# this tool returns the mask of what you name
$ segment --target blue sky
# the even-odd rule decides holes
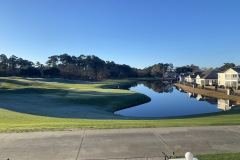
[[[66,53],[77,56],[81,54],[90,55],[95,55],[104,60],[111,60],[121,64],[127,64],[133,67],[142,68],[158,63],[173,63],[175,67],[189,64],[193,64],[203,67],[216,67],[220,66],[225,62],[232,62],[240,65],[240,0],[0,0],[0,54],[13,55],[36,62],[36,61],[45,62],[49,56]]]

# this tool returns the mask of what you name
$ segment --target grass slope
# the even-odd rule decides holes
[[[228,125],[240,125],[240,110],[189,116],[165,118],[144,119],[120,116],[113,114],[114,111],[141,103],[149,101],[149,97],[142,94],[126,90],[114,89],[102,89],[104,88],[113,86],[126,84],[137,80],[139,79],[117,80],[113,80],[97,82],[70,81],[55,79],[28,79],[13,77],[8,78],[1,78],[1,81],[5,81],[0,89],[0,95],[1,99],[0,104],[0,132],[21,132],[28,131],[51,130],[67,130],[88,128],[93,129],[118,128],[135,128],[158,127],[170,127],[193,126],[205,126]]]

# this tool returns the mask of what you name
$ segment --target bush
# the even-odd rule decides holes
[[[60,75],[60,70],[59,69],[55,67],[51,67],[51,68],[44,69],[43,71],[43,75],[46,77],[59,77]]]
[[[32,67],[27,67],[29,68],[21,69],[20,70],[20,75],[22,76],[37,77],[41,76],[41,72],[40,69],[39,69]]]

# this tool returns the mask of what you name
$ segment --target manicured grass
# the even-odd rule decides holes
[[[240,156],[240,153],[223,153],[219,154],[202,154],[196,155],[193,157],[198,158],[198,160],[239,160]],[[182,157],[177,157],[180,158],[184,158]]]
[[[114,111],[131,106],[146,102],[150,100],[150,98],[142,94],[131,91],[118,89],[102,89],[109,87],[125,84],[136,81],[139,79],[117,80],[113,80],[98,82],[69,81],[57,79],[26,79],[15,77],[11,77],[9,78],[1,78],[1,81],[5,81],[0,89],[0,95],[1,99],[0,104],[0,132],[20,132],[46,130],[63,130],[82,129],[86,128],[91,129],[120,128],[136,128],[159,127],[171,127],[194,126],[208,126],[231,125],[240,125],[240,110],[205,114],[189,116],[165,118],[141,118],[125,117],[113,114]]]
[[[199,116],[171,118],[172,119],[163,119],[141,120],[109,120],[85,119],[63,118],[58,118],[42,116],[33,115],[6,110],[0,108],[0,132],[21,132],[30,131],[53,130],[60,130],[83,129],[99,129],[122,128],[141,128],[164,127],[172,127],[195,126],[210,126],[233,125],[240,125],[240,120],[239,111],[233,112],[227,112],[222,115],[216,114],[207,114]]]

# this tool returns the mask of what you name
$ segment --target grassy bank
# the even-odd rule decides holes
[[[78,119],[70,118],[59,118],[43,116],[40,116],[28,114],[11,111],[3,109],[0,109],[0,132],[21,132],[34,131],[57,130],[64,130],[87,129],[102,129],[133,128],[143,128],[166,127],[172,127],[195,126],[210,126],[233,125],[240,125],[240,111],[232,111],[221,113],[197,115],[194,116],[178,117],[166,119],[138,120],[132,120],[110,119],[106,120],[102,119],[101,120],[97,119],[84,119],[76,118]]]
[[[86,128],[91,129],[120,128],[136,128],[159,127],[170,127],[193,126],[208,126],[231,125],[240,125],[240,110],[233,111],[188,116],[165,118],[154,118],[150,119],[142,118],[125,117],[113,114],[114,111],[141,103],[149,102],[150,98],[140,93],[127,90],[115,89],[107,89],[105,88],[131,83],[140,79],[116,80],[111,80],[99,82],[71,81],[56,79],[28,79],[13,77],[8,78],[0,78],[5,81],[0,88],[0,95],[1,99],[0,104],[0,132],[20,132],[29,131],[52,130],[63,130],[82,129]]]
[[[240,153],[224,153],[220,154],[202,154],[196,155],[193,157],[198,158],[198,160],[239,160],[240,154]],[[184,158],[183,156],[181,157],[176,157],[179,158]]]
[[[238,102],[239,104],[240,102],[240,97],[238,96],[231,95],[227,95],[227,94],[215,91],[211,91],[203,89],[194,88],[181,84],[175,83],[174,85],[183,89],[183,90],[198,94],[200,94],[206,96],[215,98],[226,99]]]

